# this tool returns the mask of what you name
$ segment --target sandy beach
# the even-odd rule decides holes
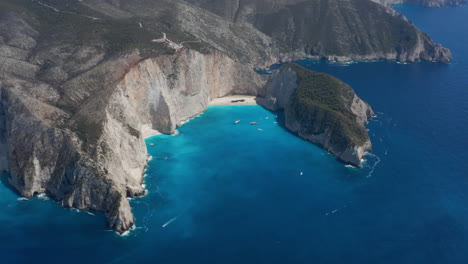
[[[159,131],[152,129],[150,125],[143,125],[142,128],[142,135],[144,139],[148,138],[149,137],[161,134]]]
[[[231,96],[227,96],[215,99],[210,102],[209,105],[256,105],[257,103],[255,99],[257,97],[253,96],[233,95]],[[234,100],[243,100],[241,99],[246,100],[243,102],[236,102],[234,103],[230,101]]]

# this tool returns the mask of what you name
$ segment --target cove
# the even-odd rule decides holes
[[[465,22],[468,6],[461,7],[433,9],[410,7],[399,7],[415,24],[452,50],[455,59],[452,64],[420,63],[404,65],[388,62],[358,63],[347,66],[307,61],[300,62],[311,69],[329,73],[350,84],[362,98],[371,104],[378,115],[368,126],[374,148],[365,167],[360,169],[346,167],[320,148],[294,136],[275,123],[275,114],[256,106],[211,107],[204,114],[181,127],[178,136],[157,136],[147,140],[148,149],[153,158],[149,164],[145,183],[149,192],[147,196],[132,200],[137,228],[124,238],[108,230],[103,215],[63,209],[57,203],[36,198],[22,201],[9,189],[0,185],[0,234],[2,263],[29,263],[33,262],[56,263],[133,263],[137,262],[170,263],[466,263],[468,248],[468,206],[467,153],[468,135],[468,53],[466,49],[468,26]],[[258,126],[247,125],[252,121],[260,122]],[[232,123],[239,119],[241,123],[236,126]]]

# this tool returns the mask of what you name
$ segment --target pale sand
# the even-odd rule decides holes
[[[256,105],[257,103],[255,99],[257,97],[253,96],[233,95],[231,96],[227,96],[219,98],[213,100],[209,103],[210,107],[212,105]],[[246,101],[242,102],[233,103],[230,101],[235,100],[241,100],[239,99],[243,99]]]
[[[151,128],[151,125],[143,125],[142,128],[142,135],[144,139],[148,138],[149,137],[161,134],[160,132]]]

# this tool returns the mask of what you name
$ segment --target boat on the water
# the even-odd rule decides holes
[[[237,120],[233,123],[236,124],[237,124],[241,122],[241,120]]]
[[[258,122],[251,122],[248,124],[253,125],[258,125]]]

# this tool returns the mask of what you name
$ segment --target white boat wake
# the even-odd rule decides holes
[[[177,217],[174,217],[162,225],[162,228],[164,228],[176,220],[178,220],[176,219],[180,216],[175,216]]]
[[[370,153],[367,153],[365,154],[371,157],[376,158],[376,160],[374,164],[372,165],[367,166],[371,169],[369,173],[366,177],[367,178],[368,178],[372,177],[373,173],[374,173],[375,169],[377,166],[381,161],[380,157],[374,154]]]
[[[143,226],[144,232],[148,232],[150,229],[147,224],[148,222],[152,217],[154,213],[154,209],[151,209],[151,208],[148,203],[144,202],[140,202],[143,203],[147,208],[147,213],[145,215],[143,219]]]
[[[328,212],[325,213],[325,216],[328,216],[336,213],[341,210],[346,208],[348,205],[345,205],[340,208],[337,208]]]

